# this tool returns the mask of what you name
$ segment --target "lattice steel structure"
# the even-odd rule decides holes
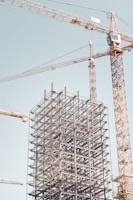
[[[67,93],[65,88],[62,92],[57,92],[52,89],[48,94],[45,90],[44,98],[31,110],[30,127],[31,127],[29,143],[29,152],[28,187],[28,193],[34,200],[108,200],[112,199],[111,184],[111,175],[110,154],[109,135],[107,119],[107,108],[101,103],[95,104],[84,98],[79,98],[79,93],[76,95],[71,95]]]
[[[117,149],[118,161],[118,177],[113,180],[118,183],[117,184],[118,188],[117,194],[113,197],[116,199],[121,200],[133,200],[133,167],[131,149],[130,137],[129,128],[128,117],[127,108],[126,93],[124,77],[123,63],[122,60],[122,53],[117,50],[115,50],[113,55],[111,55],[111,64],[112,80],[113,90],[114,110],[116,134]]]
[[[117,193],[114,197],[115,199],[122,200],[133,200],[133,166],[131,148],[130,135],[128,117],[128,113],[126,95],[125,81],[124,74],[123,60],[122,57],[123,51],[121,47],[121,41],[113,41],[111,38],[110,43],[110,60],[111,64],[112,82],[113,95],[114,109],[115,124],[116,134],[117,151],[118,163],[118,177],[113,180],[117,182]],[[112,33],[116,32],[118,31],[118,27],[115,16],[116,15],[112,14],[111,19]]]

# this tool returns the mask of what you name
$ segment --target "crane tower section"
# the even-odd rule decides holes
[[[41,200],[106,200],[111,200],[111,171],[110,158],[109,135],[107,119],[107,108],[101,103],[91,103],[89,99],[79,98],[79,92],[75,95],[71,95],[67,93],[65,87],[64,91],[57,92],[52,89],[49,93],[45,93],[43,100],[36,105],[31,111],[31,126],[29,152],[29,168],[28,172],[29,176],[28,187],[28,194],[31,195],[32,199]]]
[[[90,43],[90,53],[89,64],[88,68],[89,66],[89,78],[90,92],[90,102],[93,103],[97,103],[97,96],[96,81],[96,74],[95,67],[94,58],[92,57],[93,55],[93,48],[91,40]]]
[[[121,52],[114,51],[114,55],[111,55],[111,64],[112,78],[114,107],[116,134],[117,150],[118,160],[118,164],[119,176],[114,180],[118,182],[118,193],[116,198],[120,200],[132,200],[133,198],[133,171],[132,160],[131,149],[130,138],[128,121],[127,110],[127,106],[126,101],[124,75],[122,59]]]
[[[112,13],[111,20],[111,32],[108,36],[108,43],[110,47],[110,59],[111,63],[112,83],[113,96],[114,108],[115,125],[116,133],[117,152],[118,162],[118,177],[113,181],[116,181],[118,185],[118,189],[117,194],[114,198],[118,199],[119,200],[132,200],[133,198],[133,167],[131,150],[130,137],[129,128],[128,115],[127,106],[126,93],[125,84],[124,71],[122,55],[123,53],[121,46],[121,39],[120,35],[116,35],[115,32],[118,32],[118,28],[115,17],[114,13]]]

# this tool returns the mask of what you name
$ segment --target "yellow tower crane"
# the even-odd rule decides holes
[[[113,198],[120,200],[133,200],[133,167],[131,151],[130,136],[129,131],[128,116],[126,98],[125,82],[124,75],[123,63],[122,58],[123,51],[127,50],[129,48],[133,48],[133,36],[118,31],[118,27],[116,21],[115,15],[112,11],[110,14],[111,23],[109,28],[101,24],[98,20],[94,18],[88,19],[84,18],[59,10],[55,8],[49,7],[43,4],[42,4],[28,0],[0,0],[1,3],[11,4],[12,5],[26,10],[35,13],[43,15],[63,21],[69,23],[84,27],[86,29],[99,32],[103,34],[107,35],[107,40],[110,47],[110,51],[105,53],[106,55],[110,55],[111,68],[112,76],[113,100],[114,104],[115,126],[116,130],[117,152],[118,158],[118,176],[115,180],[117,183],[118,188],[117,195]],[[129,45],[122,48],[121,45],[121,41],[126,41]],[[90,63],[90,69],[94,69],[93,59]]]

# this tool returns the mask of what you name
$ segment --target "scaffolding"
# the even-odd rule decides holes
[[[62,92],[57,92],[51,89],[50,93],[44,92],[44,98],[30,111],[30,125],[29,154],[28,177],[28,193],[34,200],[108,200],[112,199],[111,184],[111,174],[110,151],[107,108],[101,103],[95,104],[84,98],[79,98],[79,92],[75,95],[71,95],[67,93],[65,88]]]

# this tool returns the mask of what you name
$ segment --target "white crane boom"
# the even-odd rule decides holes
[[[8,184],[21,185],[22,186],[24,184],[16,181],[3,180],[0,180],[0,184]]]
[[[19,73],[5,77],[1,77],[0,79],[0,83],[1,83],[17,79],[25,77],[39,73],[45,72],[47,71],[54,70],[58,68],[60,68],[71,65],[76,64],[82,62],[84,62],[90,59],[89,55],[84,57],[78,58],[67,61],[62,62],[45,66],[42,65],[41,67],[31,68],[33,69],[29,70]],[[110,52],[107,52],[103,53],[98,53],[94,55],[93,56],[94,60],[96,58],[102,57],[110,54],[108,53]]]
[[[14,117],[19,118],[21,118],[23,122],[27,122],[28,121],[28,117],[27,114],[23,114],[18,112],[11,112],[1,109],[0,110],[0,115],[5,115]]]
[[[108,28],[100,23],[95,21],[96,20],[89,20],[85,18],[82,18],[79,16],[74,15],[70,13],[65,12],[55,8],[50,7],[40,3],[28,0],[0,0],[0,2],[12,5],[32,12],[35,13],[47,16],[59,20],[73,24],[80,25],[78,26],[83,26],[84,28],[106,34],[107,34],[113,31],[109,28]],[[121,40],[131,43],[133,43],[133,36],[129,35],[125,33],[114,31],[113,33],[121,36]]]
[[[82,62],[84,62],[91,59],[91,58],[95,59],[109,55],[110,55],[110,51],[106,51],[108,52],[99,53],[93,54],[95,55],[87,56],[83,57],[74,59],[71,60],[58,63],[49,65],[47,66],[36,67],[26,71],[19,73],[0,78],[0,84],[5,82],[14,80],[22,78],[33,75],[40,73],[42,73],[48,71],[53,70],[64,67],[75,64]],[[130,45],[122,47],[123,52],[124,51],[127,51],[131,49],[132,47],[133,49],[133,44]]]

